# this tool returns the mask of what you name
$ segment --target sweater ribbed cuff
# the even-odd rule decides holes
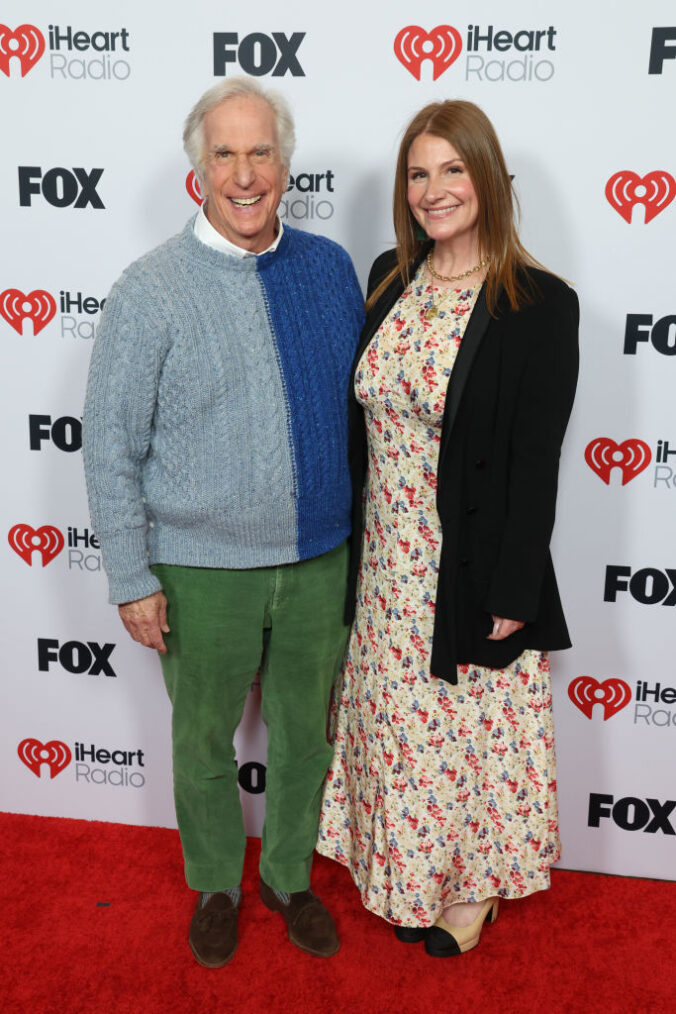
[[[145,530],[141,528],[102,535],[98,533],[105,568],[109,583],[109,601],[114,605],[138,600],[161,590],[161,584],[150,570]],[[123,568],[119,565],[123,560]]]

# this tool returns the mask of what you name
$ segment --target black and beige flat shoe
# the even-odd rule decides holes
[[[425,949],[427,954],[436,957],[447,957],[457,955],[470,950],[477,946],[480,940],[482,928],[485,921],[495,922],[498,914],[499,899],[495,897],[485,901],[476,919],[470,924],[464,927],[450,926],[442,916],[426,933],[425,940]]]

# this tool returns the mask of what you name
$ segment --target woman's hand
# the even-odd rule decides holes
[[[524,622],[503,618],[493,615],[492,614],[493,624],[492,634],[488,635],[487,639],[496,641],[504,639],[524,627]]]

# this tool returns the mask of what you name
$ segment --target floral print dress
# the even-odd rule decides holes
[[[446,290],[429,285],[422,266],[362,355],[355,377],[355,390],[366,412],[369,455],[363,543],[356,612],[341,682],[337,685],[332,720],[335,754],[325,785],[317,850],[348,867],[366,908],[394,924],[424,926],[435,923],[447,905],[492,897],[515,898],[549,887],[549,867],[559,856],[553,728],[549,666],[546,654],[528,650],[504,670],[459,666],[457,688],[429,674],[436,590],[442,533],[436,507],[436,473],[446,388],[478,289]]]

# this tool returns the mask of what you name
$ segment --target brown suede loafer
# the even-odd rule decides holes
[[[331,916],[320,900],[309,890],[290,893],[289,903],[285,905],[265,882],[260,880],[260,896],[264,905],[272,911],[280,912],[286,921],[289,939],[300,949],[315,956],[328,957],[336,953],[340,946],[335,925]]]
[[[204,966],[210,968],[218,968],[227,964],[234,956],[237,945],[237,926],[239,909],[228,895],[222,892],[214,893],[202,908],[201,895],[198,897],[189,932],[189,944],[197,961]]]

